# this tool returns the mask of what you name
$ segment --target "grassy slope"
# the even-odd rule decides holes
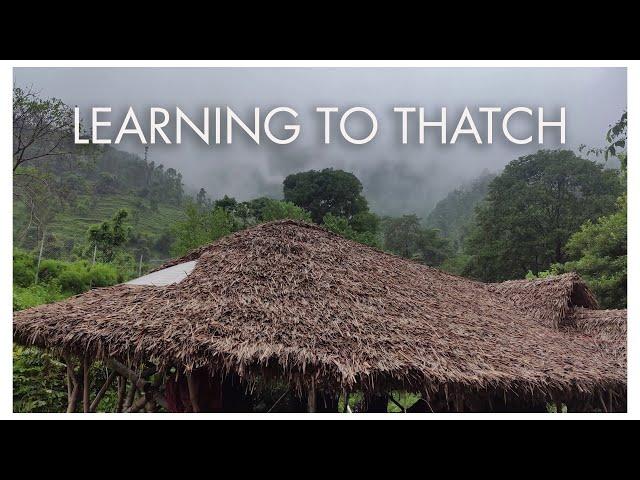
[[[86,215],[72,211],[65,211],[57,214],[50,227],[50,231],[61,241],[70,240],[81,243],[86,237],[86,232],[91,225],[100,223],[111,218],[118,209],[125,208],[132,214],[136,209],[136,204],[139,199],[133,195],[121,194],[101,195],[96,203],[96,207],[90,210]],[[130,218],[129,223],[133,228],[134,232],[144,233],[154,238],[158,237],[184,215],[181,207],[161,204],[156,212],[148,209],[141,213],[135,218]],[[14,202],[14,229],[18,226],[23,224],[26,214],[24,206],[19,202]]]

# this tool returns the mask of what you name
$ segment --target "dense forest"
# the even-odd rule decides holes
[[[329,168],[318,171],[295,172],[283,178],[281,199],[263,197],[241,201],[223,194],[212,195],[201,188],[194,196],[186,193],[180,172],[108,146],[75,146],[69,139],[72,118],[70,108],[57,99],[44,99],[31,92],[14,89],[14,310],[54,301],[94,288],[116,284],[144,273],[162,261],[239,230],[267,221],[289,218],[315,222],[344,237],[431,266],[487,282],[577,271],[591,286],[603,307],[626,307],[626,113],[604,134],[606,148],[591,148],[594,161],[567,150],[541,151],[512,160],[500,173],[483,172],[477,179],[452,191],[423,220],[411,212],[398,217],[380,216],[371,210],[359,179],[352,173]],[[14,347],[14,410],[19,411],[64,411],[66,399],[42,392],[64,392],[62,365],[43,351]],[[114,399],[107,394],[100,410],[112,411]],[[606,168],[611,157],[619,159],[620,169]]]

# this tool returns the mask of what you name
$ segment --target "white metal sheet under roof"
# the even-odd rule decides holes
[[[196,264],[197,260],[194,260],[169,267],[137,278],[127,282],[124,284],[135,285],[160,286],[164,286],[180,282],[186,278],[193,270]]]

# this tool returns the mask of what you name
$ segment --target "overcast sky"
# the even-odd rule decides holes
[[[230,107],[251,125],[253,107],[266,111],[276,106],[290,106],[300,113],[297,122],[302,125],[299,139],[288,145],[254,144],[241,138],[243,134],[234,131],[234,145],[208,146],[195,136],[185,134],[181,145],[154,145],[149,148],[150,159],[181,171],[188,191],[204,187],[213,198],[229,195],[244,200],[263,195],[282,197],[281,182],[287,174],[304,170],[331,167],[353,171],[363,183],[366,195],[376,212],[386,214],[416,213],[424,217],[435,203],[455,187],[474,178],[485,169],[498,173],[510,160],[539,149],[538,144],[514,145],[499,137],[500,123],[494,125],[495,144],[476,145],[472,136],[463,137],[454,145],[439,145],[437,134],[427,135],[425,144],[419,145],[410,130],[409,145],[402,145],[400,139],[400,117],[392,111],[394,106],[425,107],[426,114],[439,115],[440,106],[447,106],[451,134],[464,107],[473,110],[483,106],[500,106],[505,111],[515,106],[543,107],[554,120],[561,105],[566,107],[566,148],[576,149],[578,145],[602,146],[606,129],[619,118],[626,106],[626,69],[618,68],[467,68],[373,69],[303,68],[15,68],[15,86],[32,87],[46,97],[58,97],[70,105],[78,105],[86,118],[91,107],[113,107],[112,121],[121,121],[129,105],[146,115],[152,105],[174,111],[177,105],[201,124],[201,107]],[[342,110],[363,105],[377,113],[380,132],[370,144],[356,146],[337,140],[329,146],[323,144],[323,120],[315,110],[316,106],[337,106]],[[131,137],[118,147],[143,156],[144,146]],[[516,123],[513,132],[535,131],[535,123]],[[545,148],[559,148],[559,136],[545,136]],[[485,116],[473,116],[484,139],[486,133]],[[336,120],[332,135],[337,137],[338,129]]]

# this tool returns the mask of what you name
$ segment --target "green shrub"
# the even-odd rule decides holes
[[[81,293],[90,289],[91,278],[88,269],[80,263],[69,264],[68,268],[61,272],[58,279],[63,290],[76,294]]]
[[[13,254],[13,284],[23,287],[27,287],[34,282],[36,267],[36,260],[33,255],[22,250],[14,249]]]
[[[42,259],[40,264],[39,273],[39,282],[46,282],[59,277],[68,267],[68,263],[62,261],[51,259]]]
[[[61,300],[67,296],[61,292],[60,284],[57,282],[52,282],[48,284],[43,284],[31,285],[27,287],[22,287],[18,285],[14,285],[13,290],[13,310],[15,311],[33,307],[41,304],[50,303]]]
[[[93,287],[106,287],[118,283],[119,279],[117,268],[114,265],[98,263],[90,267],[89,273],[90,281]]]

